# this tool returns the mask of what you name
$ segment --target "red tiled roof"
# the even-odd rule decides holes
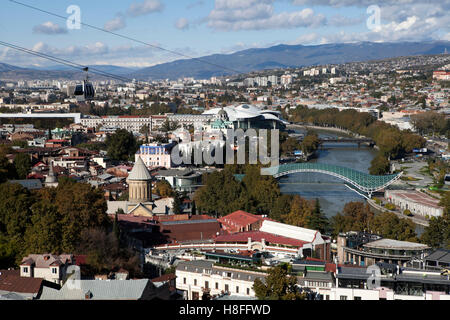
[[[175,242],[195,241],[213,239],[220,230],[220,226],[219,222],[215,221],[216,222],[201,222],[192,224],[188,223],[182,224],[184,223],[165,225],[163,224],[161,227],[161,233],[168,237],[170,241]]]
[[[13,274],[13,273],[6,271],[0,271],[1,275],[0,276],[0,291],[12,292],[19,293],[30,293],[35,294],[39,293],[43,283],[44,279],[39,278],[35,278],[21,277]]]
[[[263,238],[267,242],[272,244],[276,244],[287,245],[295,247],[301,247],[308,242],[285,237],[274,235],[274,234],[257,231],[252,231],[248,232],[244,232],[226,235],[222,235],[215,238],[216,242],[247,242],[250,237],[254,243],[255,241],[260,242]]]
[[[228,229],[232,231],[239,231],[239,229],[263,220],[262,216],[257,216],[247,212],[240,210],[239,210],[221,218],[219,220],[224,226],[225,229]]]
[[[152,279],[150,280],[153,282],[163,282],[170,281],[176,279],[176,275],[174,274],[165,274],[167,275],[163,275],[159,277]]]

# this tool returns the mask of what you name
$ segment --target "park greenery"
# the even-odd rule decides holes
[[[376,215],[372,212],[370,206],[361,202],[349,202],[344,208],[343,212],[338,214],[331,219],[331,223],[334,237],[341,233],[356,231],[367,232],[380,235],[384,238],[395,239],[395,240],[404,241],[419,242],[415,230],[415,224],[411,221],[406,219],[402,219],[393,213],[387,212]]]
[[[18,184],[4,183],[0,185],[0,269],[16,266],[20,263],[23,257],[29,254],[42,254],[46,253],[59,254],[66,253],[83,254],[87,256],[87,269],[94,273],[102,272],[118,266],[133,271],[137,261],[134,253],[123,246],[112,229],[112,224],[106,213],[107,206],[103,193],[87,184],[77,183],[69,179],[63,179],[57,188],[45,188],[38,191],[30,191]]]

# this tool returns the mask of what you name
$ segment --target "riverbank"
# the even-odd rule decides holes
[[[342,129],[331,127],[325,127],[309,125],[299,124],[291,124],[287,126],[287,128],[300,129],[320,130],[327,131],[344,134],[351,136],[356,136],[355,134],[350,131]]]
[[[429,224],[428,220],[416,217],[410,217],[398,212],[389,210],[377,204],[376,203],[375,201],[371,200],[367,200],[367,201],[370,206],[378,211],[383,212],[388,212],[396,214],[399,218],[404,219],[408,219],[410,220],[417,225],[424,226],[422,227],[427,227],[430,225]]]

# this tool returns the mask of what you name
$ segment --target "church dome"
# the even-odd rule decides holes
[[[141,158],[139,156],[131,172],[128,177],[127,181],[148,181],[152,180],[152,177],[148,169],[145,164]]]

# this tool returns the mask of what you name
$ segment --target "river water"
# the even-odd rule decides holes
[[[341,180],[324,174],[310,173],[300,173],[283,177],[279,179],[280,186],[282,193],[299,195],[307,199],[319,199],[323,211],[327,217],[331,217],[342,211],[345,205],[350,202],[355,201],[365,202],[365,198],[343,185]],[[363,172],[368,173],[371,162],[376,155],[376,150],[369,147],[361,146],[359,149],[357,144],[325,144],[322,149],[318,151],[318,157],[310,161],[313,163],[331,164],[351,168]],[[345,134],[336,133],[328,131],[316,130],[320,138],[331,137],[345,137]],[[306,133],[302,130],[296,130],[296,133]]]
[[[319,199],[323,211],[326,216],[330,218],[343,211],[346,204],[350,202],[367,202],[364,197],[346,187],[341,180],[334,177],[323,174],[313,173],[300,173],[282,177],[279,180],[280,188],[282,193],[299,195],[306,199]],[[318,151],[317,158],[310,161],[316,163],[331,164],[351,168],[368,174],[371,162],[375,157],[377,153],[375,149],[364,146],[358,147],[357,144],[330,143],[324,144],[322,149]],[[348,137],[348,135],[341,133],[332,132],[325,130],[313,130],[322,138]],[[416,224],[416,233],[420,236],[424,231],[424,227]],[[305,134],[307,130],[296,130],[296,133],[300,133]]]

